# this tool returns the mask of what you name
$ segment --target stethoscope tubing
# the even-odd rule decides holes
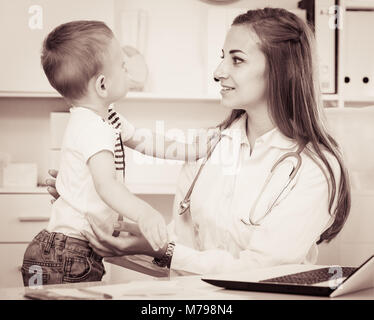
[[[281,196],[290,184],[295,178],[302,164],[301,152],[302,152],[305,146],[300,146],[296,152],[289,152],[283,155],[272,167],[269,174],[256,199],[254,204],[251,209],[248,216],[248,222],[244,219],[239,219],[246,225],[259,226],[261,221],[270,213]],[[296,158],[296,165],[294,165],[292,170],[289,175],[287,182],[269,207],[261,218],[254,222],[251,217],[252,217],[255,210],[258,202],[261,197],[274,174],[277,167],[288,158]],[[190,193],[189,196],[180,202],[179,215],[183,215],[190,207]],[[202,166],[199,171],[200,174]],[[189,191],[192,193],[192,190]]]
[[[270,213],[281,196],[290,184],[295,178],[302,164],[302,159],[300,155],[304,147],[299,147],[296,152],[289,152],[283,155],[273,166],[259,194],[256,199],[254,204],[251,209],[248,216],[248,222],[241,218],[241,220],[245,225],[260,226],[260,222]],[[289,175],[288,179],[286,183],[267,209],[262,217],[255,222],[252,218],[254,213],[258,202],[265,190],[275,172],[276,168],[288,158],[296,158],[296,166],[294,165],[292,170]]]

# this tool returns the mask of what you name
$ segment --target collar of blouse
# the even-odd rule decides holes
[[[256,139],[256,143],[260,143],[263,144],[280,149],[291,149],[295,147],[297,143],[294,139],[291,139],[282,134],[279,129],[275,127],[261,136]],[[247,116],[248,115],[244,114],[235,121],[229,128],[225,129],[221,132],[222,136],[230,138],[233,141],[240,141],[241,146],[243,144],[249,147],[249,141],[248,141],[246,129]]]

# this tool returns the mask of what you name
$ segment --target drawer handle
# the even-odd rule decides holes
[[[45,222],[49,221],[50,218],[47,216],[19,216],[18,219],[21,222]]]

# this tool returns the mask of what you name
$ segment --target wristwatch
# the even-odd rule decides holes
[[[161,258],[155,258],[153,259],[153,263],[160,267],[164,268],[165,267],[170,268],[171,262],[173,255],[175,244],[173,241],[168,243],[167,248],[165,252]]]

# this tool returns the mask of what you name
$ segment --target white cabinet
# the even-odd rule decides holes
[[[20,269],[22,265],[24,253],[29,242],[42,230],[46,228],[49,220],[51,209],[51,197],[47,192],[45,188],[35,188],[28,191],[17,191],[12,192],[0,190],[0,287],[12,287],[23,286],[22,277]],[[104,262],[107,274],[103,277],[103,281],[109,281],[111,274],[111,264]]]
[[[80,19],[95,19],[104,21],[113,28],[122,45],[135,45],[145,57],[149,71],[149,75],[144,92],[130,92],[127,98],[138,99],[159,99],[220,101],[219,84],[213,81],[213,73],[220,60],[220,54],[226,31],[236,15],[251,8],[267,6],[279,6],[278,1],[272,0],[244,0],[228,5],[217,5],[200,1],[180,0],[176,1],[172,0],[155,1],[151,0],[69,0],[65,1],[55,0],[16,0],[3,0],[0,4],[0,33],[3,45],[0,62],[1,70],[8,76],[0,78],[0,96],[60,96],[49,84],[40,65],[40,51],[43,39],[52,28],[64,22]],[[297,0],[289,0],[282,3],[283,7],[305,16],[305,10],[297,10]],[[37,29],[38,8],[42,9],[42,29]],[[331,65],[330,57],[324,57],[324,71]],[[337,95],[328,94],[323,99],[337,100]],[[328,78],[328,85],[333,86],[335,82]],[[329,86],[325,93],[334,92]],[[324,0],[324,2],[333,3],[333,0]],[[329,70],[328,75],[333,75],[333,70]],[[335,32],[329,29],[330,35]]]
[[[50,216],[50,197],[45,190],[46,189],[38,188],[32,193],[1,193],[0,198],[0,287],[14,287],[23,285],[20,269],[23,259],[23,255],[27,245],[39,231],[46,227]]]
[[[46,227],[49,220],[50,212],[50,196],[47,194],[0,194],[1,219],[0,228],[0,243],[9,242],[28,242],[41,230]]]
[[[331,12],[336,0],[321,0],[315,2],[314,15],[315,35],[318,59],[319,71],[319,77],[321,92],[327,94],[334,94],[336,91],[336,74],[335,65],[336,53],[335,40],[336,34],[335,29],[329,27],[332,19],[332,15]]]
[[[13,287],[23,287],[21,271],[24,253],[29,243],[42,229],[46,228],[49,220],[51,210],[50,197],[45,188],[34,188],[22,194],[22,191],[8,192],[0,189],[0,288]],[[106,272],[102,280],[107,283],[114,283],[132,281],[130,280],[147,278],[148,277],[137,272],[125,269],[104,261]],[[165,205],[158,205],[151,202],[151,204],[160,211],[170,211],[170,208],[166,208]],[[165,218],[170,219],[170,217]]]
[[[0,254],[1,258],[0,267],[0,288],[17,287],[22,287],[23,283],[21,271],[22,262],[24,253],[28,244],[26,243],[7,243],[5,244],[0,242]]]
[[[337,86],[338,106],[343,107],[348,103],[362,103],[367,105],[374,102],[373,84],[374,74],[374,66],[372,57],[374,52],[374,47],[371,40],[371,34],[373,27],[374,9],[374,5],[373,1],[367,0],[339,0],[336,13],[337,17],[338,54],[337,59]]]
[[[0,5],[0,27],[1,51],[0,68],[2,71],[2,77],[0,77],[0,95],[31,95],[40,96],[57,95],[57,93],[50,85],[43,72],[40,62],[40,54],[43,40],[48,33],[59,24],[74,20],[79,20],[83,19],[92,20],[100,20],[106,22],[109,27],[113,27],[114,23],[113,14],[114,16],[114,0],[78,0],[80,1],[68,0],[63,1],[57,0],[37,0],[33,1],[27,0],[1,0]]]

